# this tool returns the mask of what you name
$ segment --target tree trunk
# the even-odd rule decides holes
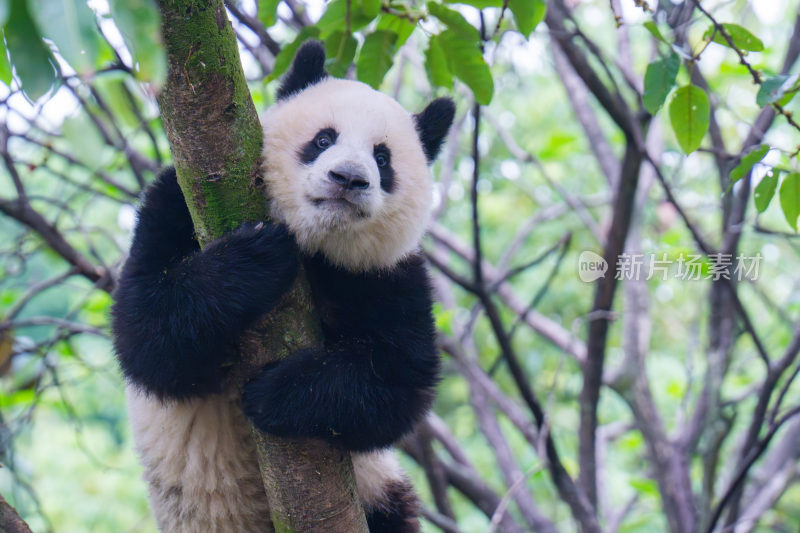
[[[164,44],[167,52],[168,76],[159,99],[162,116],[179,182],[186,198],[201,246],[246,221],[263,220],[269,213],[261,176],[262,131],[242,70],[235,35],[229,22],[222,0],[159,0]],[[367,525],[357,495],[350,455],[333,449],[321,441],[301,441],[277,438],[252,429],[258,452],[259,465],[270,506],[272,522],[277,532],[318,531],[367,532]],[[242,363],[238,372],[237,386],[269,360],[287,356],[295,351],[322,342],[306,280],[301,272],[295,285],[274,311],[243,337],[241,345]]]
[[[13,507],[7,503],[5,499],[0,494],[0,533],[32,533],[26,522],[21,518]]]

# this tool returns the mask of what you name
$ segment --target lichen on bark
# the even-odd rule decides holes
[[[246,221],[264,220],[269,212],[261,178],[262,130],[242,70],[235,35],[228,20],[222,0],[158,0],[168,65],[167,80],[158,99],[179,182],[186,198],[201,246]],[[356,533],[368,531],[363,511],[358,500],[350,455],[333,449],[321,441],[281,439],[252,430],[260,462],[252,468],[260,468],[270,504],[273,524],[277,532],[304,531],[344,531]],[[302,273],[297,282],[276,309],[245,334],[240,344],[242,363],[235,374],[239,384],[268,361],[322,342],[308,286]]]

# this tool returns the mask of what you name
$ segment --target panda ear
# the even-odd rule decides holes
[[[438,98],[433,101],[421,112],[414,116],[417,131],[419,135],[428,163],[432,163],[436,158],[440,150],[446,135],[453,121],[455,110],[455,103],[449,98]]]
[[[322,43],[312,40],[304,43],[297,52],[288,73],[284,77],[276,95],[277,100],[281,100],[299,92],[310,86],[315,84],[327,77],[324,67],[325,59],[325,50]]]

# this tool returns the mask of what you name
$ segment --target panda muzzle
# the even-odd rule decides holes
[[[328,177],[330,181],[334,183],[339,187],[347,191],[362,191],[368,189],[370,185],[369,180],[364,177],[364,173],[362,169],[355,165],[343,165],[335,168],[328,172]]]

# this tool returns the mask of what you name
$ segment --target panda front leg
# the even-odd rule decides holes
[[[185,399],[219,392],[227,363],[233,355],[235,340],[254,319],[270,310],[290,285],[297,272],[297,260],[293,241],[284,228],[271,225],[251,225],[243,226],[213,242],[201,251],[195,237],[191,219],[173,168],[163,172],[147,191],[139,215],[130,254],[121,274],[112,311],[112,326],[116,352],[123,372],[129,381],[161,399]]]
[[[403,533],[418,530],[416,498],[403,474],[388,475],[384,472],[399,472],[399,468],[370,469],[371,454],[390,453],[385,449],[411,430],[430,407],[438,378],[439,360],[436,348],[428,277],[421,258],[412,257],[386,272],[354,274],[332,266],[319,257],[306,261],[306,267],[325,334],[325,346],[301,351],[284,360],[267,365],[259,376],[245,386],[242,398],[243,411],[260,430],[277,436],[323,438],[333,445],[353,452],[362,501],[367,509],[371,532]]]

